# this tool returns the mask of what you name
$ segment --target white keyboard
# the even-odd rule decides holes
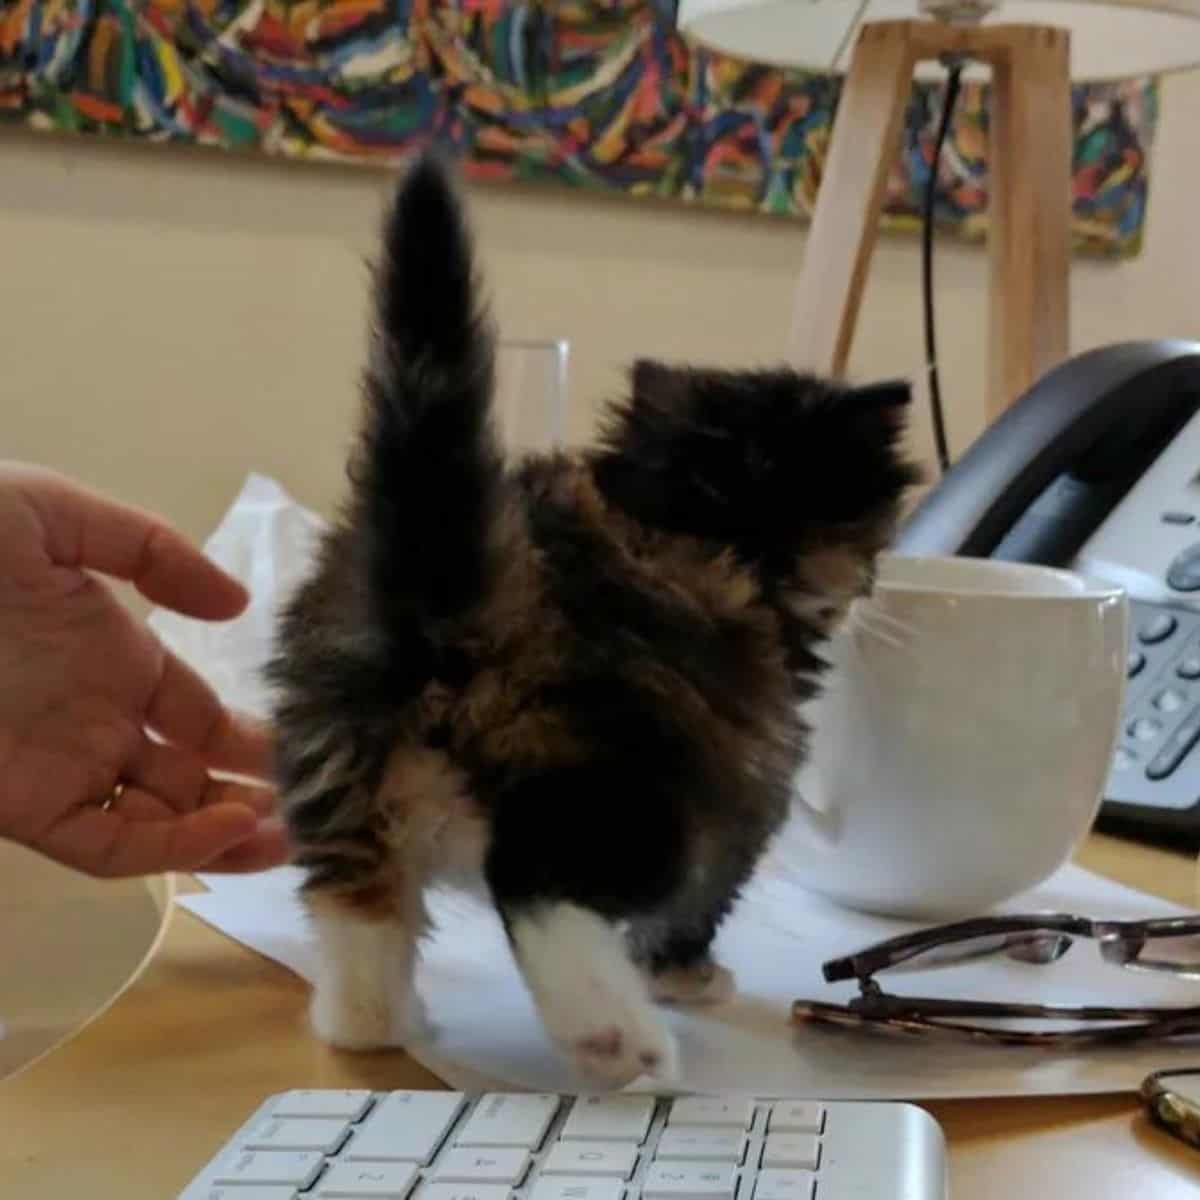
[[[849,1200],[945,1200],[947,1193],[944,1141],[940,1128],[925,1111],[906,1104],[621,1095],[588,1097],[509,1093],[469,1097],[457,1093],[296,1090],[268,1098],[181,1193],[179,1200]]]

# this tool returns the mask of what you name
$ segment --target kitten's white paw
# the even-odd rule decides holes
[[[429,1027],[423,1003],[414,993],[407,1001],[365,990],[359,991],[336,985],[317,985],[310,1008],[310,1019],[313,1030],[321,1040],[338,1049],[361,1052],[405,1046],[427,1034]]]
[[[586,1079],[618,1089],[645,1075],[668,1082],[678,1077],[677,1052],[673,1036],[650,1008],[643,1012],[595,1014],[595,1022],[585,1027],[584,1021],[574,1021],[550,1031],[572,1060],[575,1067]]]
[[[665,1004],[699,1006],[723,1004],[732,999],[736,993],[736,981],[734,975],[726,968],[710,961],[687,967],[673,967],[652,974],[649,981],[652,994],[655,1000]]]
[[[517,955],[550,1036],[589,1081],[619,1088],[646,1074],[668,1082],[676,1077],[677,1053],[673,1037],[650,1002],[645,983],[613,926],[595,913],[571,904],[556,903],[516,917],[510,924]]]

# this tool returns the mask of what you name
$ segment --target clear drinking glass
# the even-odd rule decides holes
[[[504,445],[511,452],[547,451],[562,445],[565,438],[568,407],[568,378],[569,346],[566,340],[518,340],[501,340],[498,347],[495,413]]]

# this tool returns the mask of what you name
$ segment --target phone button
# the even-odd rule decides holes
[[[1182,551],[1169,565],[1166,577],[1168,585],[1176,591],[1190,592],[1200,590],[1200,542]]]
[[[1191,513],[1179,511],[1166,511],[1161,514],[1161,519],[1164,523],[1178,525],[1187,525],[1193,523],[1195,518]]]
[[[1178,662],[1176,672],[1179,677],[1190,680],[1200,679],[1200,656],[1194,655],[1189,655]]]
[[[1146,661],[1144,654],[1137,651],[1133,651],[1128,654],[1127,661],[1127,676],[1132,679],[1145,667]],[[1178,672],[1185,678],[1190,678],[1191,676],[1183,675],[1182,663]],[[1200,659],[1196,659],[1197,666],[1200,668]],[[1200,677],[1200,670],[1199,668],[1197,677]]]
[[[1175,617],[1166,613],[1157,613],[1146,620],[1138,629],[1138,639],[1144,643],[1151,644],[1162,642],[1172,635],[1178,627],[1178,623]],[[1200,562],[1197,566],[1198,575],[1200,575]]]
[[[1186,702],[1186,696],[1176,688],[1166,687],[1154,697],[1153,704],[1160,712],[1167,713],[1175,712],[1182,708]]]
[[[1183,724],[1177,728],[1154,759],[1147,765],[1146,774],[1148,778],[1155,781],[1164,779],[1174,771],[1200,739],[1200,708],[1194,709]]]
[[[1124,771],[1129,769],[1139,761],[1137,755],[1124,747],[1120,747],[1115,751],[1113,759],[1112,766],[1114,771]]]
[[[1128,734],[1137,741],[1151,741],[1158,737],[1163,728],[1162,723],[1152,717],[1139,717],[1131,722],[1128,727]]]

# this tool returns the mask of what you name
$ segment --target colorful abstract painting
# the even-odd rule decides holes
[[[0,120],[49,131],[115,135],[149,141],[186,143],[289,157],[391,165],[430,138],[453,146],[475,179],[535,181],[805,219],[811,213],[839,96],[836,78],[776,69],[707,52],[677,34],[671,0],[0,0]],[[1080,249],[1123,257],[1140,249],[1147,195],[1148,157],[1157,121],[1157,83],[1150,79],[1075,88],[1075,241]],[[984,236],[987,204],[987,92],[982,85],[965,90],[939,180],[939,222],[967,238]],[[886,217],[893,228],[914,226],[928,174],[941,89],[916,86],[890,186]]]

